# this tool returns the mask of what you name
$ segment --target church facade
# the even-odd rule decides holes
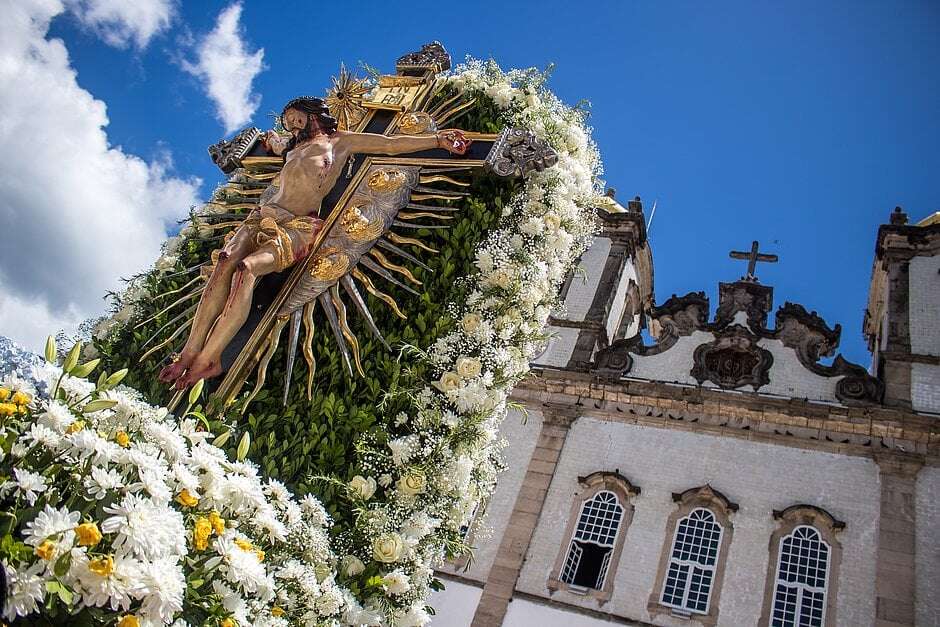
[[[512,411],[502,426],[508,469],[466,533],[476,549],[473,561],[444,564],[437,572],[447,587],[431,599],[438,612],[433,624],[448,626],[564,627],[606,625],[940,625],[940,351],[940,223],[937,214],[915,225],[898,209],[878,232],[864,331],[874,358],[870,368],[834,357],[842,329],[794,302],[774,306],[773,288],[756,280],[753,262],[764,259],[754,247],[748,273],[738,281],[720,283],[715,310],[703,291],[654,301],[652,257],[639,198],[623,206],[612,200],[599,211],[604,228],[581,259],[588,276],[570,278],[564,288],[565,314],[550,319],[552,339],[514,395],[526,411]]]

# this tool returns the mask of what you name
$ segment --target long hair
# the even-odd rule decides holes
[[[313,137],[313,129],[311,129],[311,121],[315,120],[320,131],[328,136],[333,135],[337,129],[337,120],[329,113],[329,109],[323,99],[315,97],[299,97],[291,100],[283,107],[281,119],[290,108],[301,111],[312,117],[308,120],[307,127],[299,132],[297,136],[291,138],[284,152],[285,156],[297,144]]]

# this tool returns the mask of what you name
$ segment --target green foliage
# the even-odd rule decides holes
[[[236,409],[228,411],[228,422],[235,421],[234,431],[224,444],[232,456],[244,432],[252,434],[248,457],[260,465],[264,473],[283,482],[300,493],[314,490],[338,523],[338,531],[350,522],[349,506],[332,481],[309,482],[311,476],[329,476],[345,482],[357,473],[356,443],[364,433],[381,440],[395,434],[395,415],[410,408],[409,392],[422,385],[427,367],[412,358],[387,352],[357,315],[350,315],[350,324],[360,343],[365,378],[349,378],[341,362],[341,356],[321,311],[317,309],[313,350],[317,365],[312,401],[306,398],[307,363],[299,356],[292,375],[291,391],[286,408],[281,403],[286,361],[286,340],[271,362],[265,387],[239,418]],[[504,204],[518,191],[517,184],[474,171],[470,177],[469,196],[451,204],[460,209],[448,230],[403,232],[440,251],[435,255],[407,245],[401,245],[430,265],[431,273],[386,252],[391,259],[408,267],[423,284],[418,298],[373,275],[375,286],[395,298],[408,320],[401,320],[381,301],[361,290],[380,330],[395,350],[406,344],[426,349],[454,323],[447,313],[447,303],[464,300],[467,289],[459,279],[472,273],[475,250],[487,232],[498,224]],[[157,313],[181,296],[177,294],[147,302],[132,323],[115,332],[110,341],[97,343],[107,370],[130,369],[124,383],[142,391],[151,403],[166,403],[172,395],[155,377],[172,349],[168,346],[141,364],[138,358],[156,343],[142,344],[162,326],[195,301],[188,301],[138,328],[133,326]],[[479,104],[452,125],[483,132],[498,132],[497,112],[490,103]],[[177,269],[189,268],[204,262],[220,241],[190,239],[185,242]],[[154,274],[147,277],[147,289],[152,295],[179,289],[192,279],[193,274],[159,278]],[[174,341],[172,350],[178,350],[185,339],[185,332]],[[215,421],[211,426],[218,435],[228,428]],[[173,330],[167,330],[156,341],[162,341]],[[251,377],[245,387],[250,389],[255,382]],[[443,99],[452,95],[446,92],[437,97]]]

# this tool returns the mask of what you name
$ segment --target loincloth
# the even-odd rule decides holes
[[[223,248],[212,252],[211,263],[203,268],[203,272],[208,275],[214,270],[221,250],[231,253],[232,240],[240,241],[247,236],[249,243],[249,251],[246,256],[265,249],[273,253],[275,260],[275,271],[280,272],[291,266],[308,254],[322,223],[321,219],[311,216],[298,216],[276,205],[265,205],[264,212],[259,208],[252,210],[237,229],[226,234]]]

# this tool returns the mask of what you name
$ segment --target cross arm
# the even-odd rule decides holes
[[[351,153],[364,153],[390,155],[397,155],[433,149],[438,147],[438,137],[434,135],[412,136],[386,136],[381,134],[344,132],[340,131],[340,140]]]

